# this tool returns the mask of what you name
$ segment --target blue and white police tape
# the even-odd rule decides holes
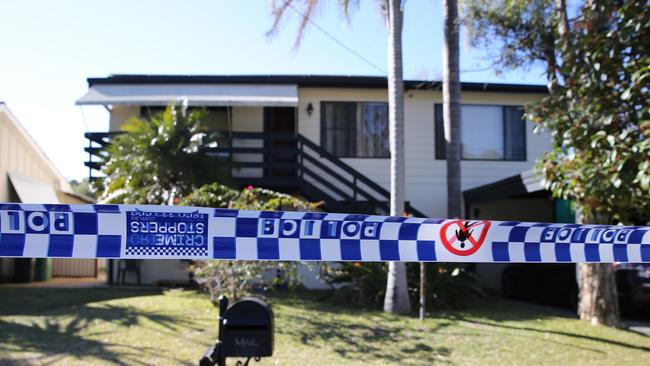
[[[0,204],[0,257],[52,258],[209,259],[332,261],[425,261],[456,262],[650,262],[650,228],[597,225],[558,224],[477,220],[453,220],[310,212],[252,211],[174,206],[122,205],[79,205],[13,204]]]

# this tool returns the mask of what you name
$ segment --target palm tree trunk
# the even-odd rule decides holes
[[[443,67],[443,115],[446,146],[447,172],[447,186],[448,214],[449,218],[459,218],[461,214],[461,186],[460,163],[461,159],[460,110],[460,94],[459,55],[459,39],[458,6],[457,0],[443,0],[444,26]]]
[[[404,96],[401,37],[402,29],[402,17],[401,0],[388,0],[387,12],[388,40],[388,88],[389,110],[389,141],[391,157],[390,164],[390,186],[391,190],[390,205],[390,215],[395,216],[403,216],[404,212],[405,188],[404,126]],[[389,262],[386,294],[384,304],[384,311],[399,314],[410,314],[411,307],[407,287],[406,268],[404,263],[396,262]]]

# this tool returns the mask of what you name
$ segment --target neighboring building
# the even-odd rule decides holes
[[[0,102],[0,203],[7,202],[50,204],[69,203],[89,203],[85,199],[72,193],[69,185],[61,174],[20,124],[4,102]],[[29,259],[20,259],[0,258],[0,282],[5,282],[13,280],[28,280],[35,275],[36,269],[44,270],[38,277],[44,279],[51,275],[58,276],[97,276],[99,261],[92,259],[46,259],[38,260],[38,267],[35,260]]]
[[[388,213],[389,168],[387,83],[384,77],[270,75],[266,76],[189,76],[114,75],[104,78],[89,78],[89,92],[76,102],[80,105],[103,105],[111,111],[108,131],[88,134],[90,159],[86,164],[91,172],[101,166],[101,160],[92,157],[101,154],[99,148],[108,142],[111,132],[118,131],[129,117],[144,115],[161,109],[170,102],[186,98],[190,107],[207,107],[209,124],[216,130],[223,132],[224,140],[217,150],[232,167],[232,176],[242,185],[261,186],[297,194],[314,201],[324,201],[327,211],[379,213]],[[470,190],[530,170],[539,156],[551,148],[550,135],[534,134],[532,124],[522,119],[522,106],[540,100],[546,93],[546,86],[482,83],[462,83],[462,190]],[[440,82],[406,80],[405,85],[405,139],[407,212],[430,217],[445,217],[447,208],[445,151],[442,118],[442,95]]]

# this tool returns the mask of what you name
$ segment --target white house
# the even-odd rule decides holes
[[[93,156],[99,154],[98,148],[109,140],[108,132],[117,132],[128,118],[157,111],[172,101],[186,99],[190,107],[206,107],[208,123],[223,134],[224,140],[218,150],[231,166],[232,176],[242,185],[262,186],[297,194],[314,201],[324,201],[326,210],[348,212],[388,212],[389,166],[387,101],[387,80],[383,77],[294,75],[228,76],[112,75],[104,78],[88,78],[89,91],[76,102],[80,105],[103,105],[111,112],[107,130],[89,134],[89,161],[85,163],[91,171],[101,165]],[[484,83],[462,83],[462,189],[468,192],[532,169],[537,158],[551,147],[550,135],[533,133],[533,124],[522,120],[522,106],[540,99],[546,94],[546,86]],[[405,83],[405,139],[407,212],[437,218],[446,216],[446,167],[442,121],[442,104],[441,82],[408,79]],[[481,216],[480,212],[498,213],[509,207],[506,202],[491,203],[479,199],[479,203],[465,202],[465,216]],[[547,210],[548,199],[538,200],[534,197],[526,203],[527,209]],[[484,198],[478,190],[472,197]]]
[[[62,175],[47,157],[23,127],[5,103],[0,101],[0,205],[13,202],[22,203],[55,204],[90,203],[86,199],[73,194],[69,185]],[[9,258],[0,258],[0,282],[17,281],[23,282],[35,279],[45,280],[52,276],[97,277],[100,261],[93,259],[43,259],[35,260],[27,258],[15,259]],[[0,245],[0,254],[8,254],[15,255],[18,253],[2,253],[10,247]],[[41,253],[31,253],[35,256],[44,255],[47,250],[47,245],[43,245]],[[28,257],[30,253],[24,252],[17,255],[23,254]]]

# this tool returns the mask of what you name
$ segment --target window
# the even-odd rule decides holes
[[[228,116],[228,111],[227,107],[189,107],[190,111],[194,109],[205,110],[204,119],[202,122],[212,131],[216,131],[225,132],[229,131]],[[165,111],[166,107],[158,106],[143,106],[141,109],[141,116],[145,118],[149,118],[157,113],[161,113]]]
[[[461,154],[463,160],[493,160],[526,161],[526,131],[522,108],[514,106],[472,105],[461,105]],[[435,151],[436,159],[446,159],[446,144],[444,133],[443,111],[441,104],[435,104]]]
[[[366,157],[385,158],[389,157],[388,134],[388,104],[381,102],[321,102],[321,146],[327,151],[339,157]]]

